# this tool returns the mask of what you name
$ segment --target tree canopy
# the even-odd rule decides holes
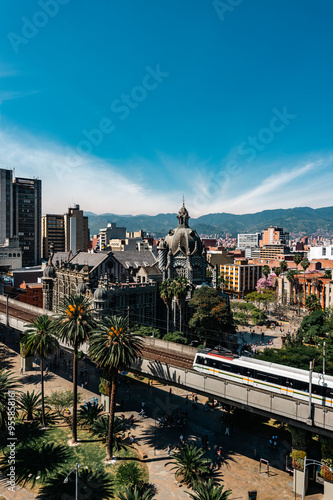
[[[189,322],[189,326],[195,330],[195,333],[203,343],[211,342],[213,345],[216,341],[227,340],[227,336],[236,332],[234,321],[228,305],[224,301],[217,290],[209,287],[202,287],[195,290],[192,298],[189,303],[190,307],[194,310],[194,314]]]

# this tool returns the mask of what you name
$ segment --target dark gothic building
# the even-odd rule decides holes
[[[151,251],[124,251],[122,252],[101,252],[95,253],[79,252],[74,256],[69,255],[65,261],[61,260],[66,254],[51,253],[48,263],[44,270],[43,277],[43,305],[45,309],[55,311],[66,295],[80,293],[90,297],[94,304],[95,313],[100,317],[115,314],[129,315],[130,322],[155,326],[156,322],[156,313],[158,290],[158,283],[148,278],[137,282],[136,273],[143,275],[143,268],[151,269],[157,261]]]

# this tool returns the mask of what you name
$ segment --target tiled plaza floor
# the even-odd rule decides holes
[[[122,401],[122,411],[126,416],[135,415],[135,422],[132,432],[138,445],[147,455],[146,463],[149,470],[150,482],[156,485],[158,491],[157,500],[188,499],[184,485],[179,487],[169,466],[164,467],[168,460],[167,451],[168,444],[175,448],[179,443],[179,437],[182,432],[186,442],[194,441],[201,445],[201,434],[207,434],[209,441],[207,456],[213,459],[216,448],[222,446],[224,462],[218,473],[218,477],[224,481],[225,489],[232,488],[231,500],[248,500],[248,490],[258,490],[258,500],[273,500],[296,499],[292,489],[292,478],[284,471],[285,455],[289,453],[289,445],[285,442],[280,442],[277,451],[269,450],[267,434],[263,433],[255,434],[235,426],[230,436],[225,436],[225,425],[221,419],[224,412],[220,409],[211,409],[206,413],[201,403],[196,411],[190,401],[187,405],[184,390],[172,388],[172,395],[168,387],[160,385],[147,386],[147,383],[132,379],[129,387],[124,383],[119,386],[118,401]],[[7,333],[6,341],[9,348],[0,343],[0,348],[6,356],[3,366],[14,371],[24,385],[25,390],[40,390],[40,378],[38,365],[32,372],[20,375],[20,357],[15,351],[17,344]],[[64,390],[72,388],[71,372],[60,359],[60,366],[46,376],[45,390],[47,395],[56,390]],[[98,396],[99,375],[91,363],[80,362],[79,371],[84,373],[84,382],[87,378],[87,389],[79,387],[83,401]],[[175,408],[180,408],[188,413],[188,422],[185,429],[173,428],[159,428],[156,419],[166,410],[170,411]],[[9,500],[30,500],[36,496],[20,488],[13,494],[8,492],[3,482],[0,482],[0,495]],[[269,460],[271,465],[269,478],[266,472],[259,473],[259,457]],[[142,401],[144,401],[147,418],[141,419],[139,413]],[[323,494],[305,496],[307,500],[323,500]],[[203,398],[199,397],[199,403],[205,402]],[[71,355],[66,355],[69,360]]]

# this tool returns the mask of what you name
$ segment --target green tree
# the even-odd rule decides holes
[[[92,434],[102,439],[107,443],[109,433],[110,423],[110,415],[105,415],[100,417],[91,425],[90,430]],[[114,417],[113,434],[113,448],[117,451],[121,450],[126,448],[122,441],[123,441],[123,435],[125,428],[125,424],[124,420],[118,417]]]
[[[270,274],[271,270],[269,266],[268,265],[264,265],[262,269],[262,273],[265,277],[267,279]]]
[[[297,271],[298,269],[298,267],[302,260],[302,258],[301,254],[297,253],[293,256],[293,260],[297,267]]]
[[[140,353],[143,343],[142,338],[135,334],[130,332],[127,327],[127,319],[120,317],[112,316],[104,319],[90,337],[89,353],[92,358],[104,372],[108,374],[110,382],[110,419],[107,450],[107,459],[111,460],[113,449],[114,421],[116,401],[117,379],[119,370],[128,367],[136,360]]]
[[[216,340],[220,339],[222,335],[235,333],[236,329],[234,324],[232,315],[229,309],[216,289],[208,287],[202,287],[195,290],[193,296],[189,302],[190,307],[194,310],[192,317],[189,322],[189,326],[194,329],[200,340],[202,342],[206,344],[209,337]]]
[[[276,276],[279,277],[281,273],[282,272],[280,267],[274,267],[274,268],[273,270]]]
[[[304,291],[304,296],[306,296],[305,283],[305,278],[306,270],[309,268],[310,264],[309,260],[306,258],[302,260],[300,264],[303,269],[304,273],[304,281],[303,285]]]
[[[165,466],[171,464],[174,466],[170,469],[175,471],[176,477],[182,476],[185,483],[192,486],[197,484],[201,480],[209,475],[210,471],[210,461],[202,456],[206,453],[202,448],[198,448],[193,443],[182,448],[177,452],[173,453],[170,461],[165,464]]]
[[[219,486],[218,484],[214,483],[213,479],[210,478],[209,480],[205,482],[201,481],[194,487],[195,493],[185,492],[194,500],[227,500],[232,492],[232,490],[223,491],[224,485]]]
[[[15,398],[9,397],[9,393],[12,392],[14,393],[15,390],[18,386],[17,380],[12,372],[2,369],[0,372],[0,430],[6,429],[8,424],[8,411],[15,416]],[[14,404],[9,403],[9,399],[10,400],[14,401]]]
[[[50,317],[46,315],[37,316],[35,320],[31,320],[29,324],[24,325],[26,329],[22,334],[20,339],[21,345],[24,351],[25,355],[36,355],[40,360],[41,384],[41,406],[42,426],[45,427],[45,406],[44,383],[44,361],[47,356],[54,353],[59,346],[58,341],[52,331],[52,323]]]
[[[82,294],[64,296],[63,302],[59,307],[59,312],[53,321],[53,327],[55,334],[59,337],[61,341],[65,342],[73,348],[73,407],[72,430],[72,444],[76,443],[77,439],[77,362],[78,352],[81,345],[88,340],[91,331],[96,325],[96,320],[93,314],[93,306],[90,299]]]
[[[326,315],[325,311],[321,310],[315,310],[308,315],[304,317],[300,326],[300,332],[306,342],[310,343],[314,343],[318,342],[318,337],[325,337],[326,335],[325,329],[326,323]]]
[[[305,303],[305,307],[310,311],[308,312],[312,312],[316,310],[320,310],[321,309],[321,305],[319,300],[317,296],[315,294],[311,294],[307,297],[306,298]]]
[[[36,394],[34,390],[30,393],[28,390],[26,393],[22,393],[18,402],[19,407],[22,412],[21,416],[23,420],[25,419],[30,421],[36,419],[40,413],[42,402],[42,397],[40,392],[36,392]],[[44,417],[45,420],[45,414]]]
[[[73,390],[67,390],[65,391],[53,391],[46,399],[47,404],[53,408],[59,418],[63,418],[65,410],[72,408],[73,402]],[[77,403],[80,403],[81,399],[81,394],[77,394]]]
[[[332,271],[330,270],[326,270],[323,277],[326,279],[332,279]]]
[[[114,482],[109,472],[102,470],[94,470],[85,467],[83,468],[79,468],[78,475],[78,498],[83,499],[89,499],[108,500],[111,498],[115,498],[114,493]],[[48,500],[71,499],[75,499],[76,479],[74,472],[68,476],[68,480],[64,483],[64,481],[70,471],[70,468],[67,472],[63,470],[51,476],[46,478],[46,483],[42,485],[38,499],[43,500],[47,498]]]
[[[172,279],[168,278],[160,284],[160,295],[166,306],[167,310],[167,333],[169,333],[170,313],[170,309],[172,301],[173,295],[173,284]]]
[[[247,323],[247,314],[243,312],[236,312],[234,316],[236,325],[240,325],[245,326]]]
[[[175,297],[179,308],[180,316],[180,322],[179,324],[180,328],[179,328],[181,333],[182,331],[182,313],[184,305],[188,290],[190,285],[188,280],[184,277],[178,276],[178,277],[174,279],[172,287],[174,297]]]
[[[267,315],[260,309],[253,309],[251,312],[251,319],[253,323],[253,324],[258,325],[263,324],[266,319],[267,319]]]

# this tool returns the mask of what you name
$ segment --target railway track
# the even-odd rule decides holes
[[[145,357],[147,359],[168,364],[180,368],[191,369],[194,361],[194,356],[187,355],[176,352],[171,350],[162,349],[145,345],[142,350],[142,357]],[[22,320],[28,323],[31,320],[36,318],[36,314],[26,311],[25,311],[18,306],[18,307],[9,304],[8,311],[9,316]],[[6,304],[1,302],[0,303],[0,313],[6,314]]]
[[[36,315],[32,313],[25,311],[18,307],[17,308],[12,306],[13,305],[9,305],[8,310],[8,312],[9,316],[25,321],[29,322],[31,319],[35,319]],[[6,304],[2,303],[0,303],[0,312],[4,314],[6,314]]]
[[[194,356],[185,355],[169,350],[158,349],[153,347],[148,346],[144,346],[142,350],[142,357],[156,361],[166,363],[180,368],[191,369],[193,365]]]

